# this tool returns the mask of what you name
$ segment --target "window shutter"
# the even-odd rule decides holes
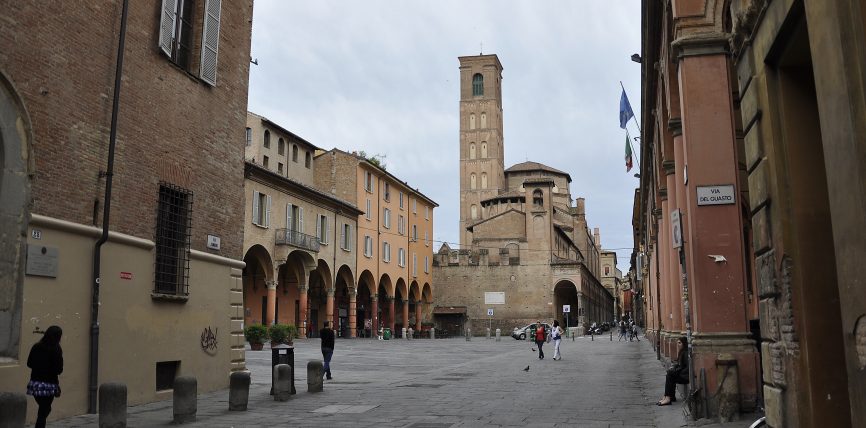
[[[330,222],[326,222],[325,237],[324,242],[328,242],[331,231]]]
[[[348,248],[346,236],[346,232],[347,228],[345,226],[341,228],[340,238],[340,242],[341,248],[346,249]]]
[[[347,246],[346,244],[347,249],[351,249],[353,242],[351,225],[346,225],[347,233]]]
[[[177,0],[162,0],[162,7],[160,21],[159,42],[159,46],[163,53],[170,57],[172,53],[172,44],[176,20]]]
[[[252,214],[252,224],[259,224],[260,208],[259,203],[260,205],[260,194],[258,191],[254,191],[253,199]]]
[[[264,224],[265,228],[270,226],[270,222],[271,204],[272,200],[270,195],[267,195],[266,198],[267,199],[266,204],[266,212]]]
[[[324,236],[322,235],[321,220],[322,216],[320,214],[317,219],[316,226],[316,236],[319,240],[320,242],[324,242]]]
[[[220,24],[221,4],[221,0],[205,0],[205,12],[202,36],[200,78],[211,85],[215,87],[216,81],[218,50]]]
[[[304,233],[304,212],[303,207],[299,207],[298,214],[298,232]]]
[[[286,227],[288,230],[292,230],[292,204],[288,203],[287,202],[286,209]]]

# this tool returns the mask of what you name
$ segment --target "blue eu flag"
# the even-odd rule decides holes
[[[626,129],[626,125],[629,120],[634,116],[634,114],[624,89],[623,89],[620,101],[619,116],[620,122],[620,126],[622,129]]]

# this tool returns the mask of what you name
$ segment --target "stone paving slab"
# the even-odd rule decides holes
[[[269,426],[334,427],[402,427],[425,428],[476,427],[688,427],[680,403],[663,407],[654,406],[663,389],[664,369],[647,342],[616,342],[603,337],[591,341],[589,337],[562,341],[562,361],[552,361],[552,347],[544,346],[546,359],[540,361],[528,342],[504,338],[499,342],[478,337],[468,343],[464,339],[404,340],[338,339],[332,365],[334,380],[324,382],[324,393],[306,393],[306,362],[321,358],[319,339],[300,340],[295,343],[296,393],[288,402],[275,402],[270,395],[270,351],[247,351],[246,356],[252,380],[248,412],[228,412],[228,390],[199,395],[197,420],[186,427],[252,427]],[[172,402],[168,400],[131,407],[128,421],[130,427],[151,427],[172,426]],[[97,415],[84,415],[53,422],[50,426],[69,427],[96,426]],[[749,426],[742,422],[731,426]]]

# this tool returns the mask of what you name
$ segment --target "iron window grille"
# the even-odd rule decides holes
[[[154,292],[158,294],[188,296],[189,266],[189,255],[191,236],[192,192],[183,188],[167,183],[160,183],[155,244],[156,250]]]

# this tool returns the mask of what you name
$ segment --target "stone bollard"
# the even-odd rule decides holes
[[[501,329],[497,328],[495,331],[495,340],[496,342],[500,342],[501,340]]]
[[[401,337],[405,339],[407,336],[407,330],[404,326],[404,328],[401,328]]]
[[[101,428],[123,428],[127,426],[127,388],[125,384],[121,383],[104,383],[99,386],[98,393],[98,426]]]
[[[415,330],[410,327],[407,332],[408,333],[406,337],[409,340],[413,339],[414,331]]]
[[[3,415],[0,419],[0,428],[25,428],[28,401],[26,395],[18,393],[4,392],[0,392],[0,415]]]
[[[491,339],[492,338],[491,334],[491,330],[488,326],[488,328],[486,328],[486,337],[487,339]]]
[[[430,339],[435,339],[435,328],[431,327],[430,332]]]
[[[195,377],[187,376],[175,377],[173,391],[173,411],[174,423],[181,424],[195,421],[197,410],[197,381]]]
[[[471,331],[472,330],[467,328],[466,331],[465,336],[465,340],[467,341],[471,341],[472,336]]]
[[[313,360],[308,362],[307,367],[307,373],[308,393],[323,392],[323,377],[324,375],[323,362],[319,360]]]
[[[229,411],[246,411],[248,406],[249,390],[251,380],[250,371],[237,371],[230,374],[229,399]]]
[[[273,373],[274,397],[274,401],[288,401],[291,395],[292,367],[287,364],[279,364],[274,367]],[[321,375],[319,378],[319,382],[321,382]]]
[[[740,411],[740,394],[738,382],[738,370],[737,361],[732,354],[723,353],[718,355],[716,362],[716,377],[721,383],[718,387],[718,413],[721,424],[736,420]]]

